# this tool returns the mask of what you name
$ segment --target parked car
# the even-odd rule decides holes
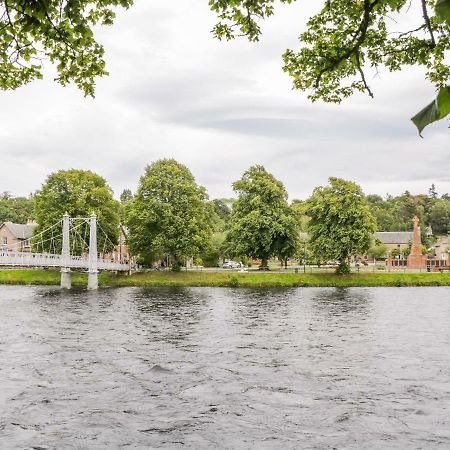
[[[237,262],[229,260],[225,260],[222,267],[225,268],[230,269],[234,269],[243,267],[243,265],[239,262]]]

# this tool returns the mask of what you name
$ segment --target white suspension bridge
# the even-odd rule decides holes
[[[88,290],[98,289],[98,271],[131,271],[131,262],[124,262],[107,259],[99,258],[97,246],[97,218],[94,212],[89,218],[72,218],[66,213],[59,222],[31,238],[31,248],[38,251],[23,252],[8,248],[0,248],[0,266],[17,267],[61,268],[61,287],[65,289],[71,289],[71,269],[87,269],[88,275]],[[107,244],[114,245],[103,230],[104,236],[104,255]],[[56,253],[57,242],[62,240],[61,253]],[[54,235],[54,232],[60,229],[62,221],[62,233]],[[89,224],[89,240],[87,243],[87,228]],[[44,252],[44,249],[50,249],[50,252]],[[84,236],[81,234],[84,227]],[[82,255],[74,255],[78,252]]]

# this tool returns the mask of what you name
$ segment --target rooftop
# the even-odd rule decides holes
[[[405,232],[375,232],[373,235],[374,238],[379,240],[385,244],[408,244],[408,242],[412,241],[413,237],[413,231],[407,231]]]
[[[8,228],[8,229],[15,238],[23,240],[31,238],[33,234],[33,229],[38,225],[36,224],[18,224],[10,222],[6,222],[2,225]]]

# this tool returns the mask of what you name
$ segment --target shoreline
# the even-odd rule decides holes
[[[450,286],[450,273],[358,273],[347,275],[337,275],[333,273],[315,273],[311,274],[268,272],[261,273],[217,272],[183,272],[179,273],[167,272],[146,272],[129,275],[108,273],[99,274],[99,288],[114,287],[243,287],[364,287]],[[0,271],[0,285],[17,285],[56,286],[60,284],[60,270],[26,269],[9,269]],[[87,287],[87,274],[78,272],[72,272],[72,286],[77,287]]]

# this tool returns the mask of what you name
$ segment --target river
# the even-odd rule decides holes
[[[207,449],[419,449],[450,448],[450,288],[312,288],[260,290],[223,288],[153,289],[129,288],[63,292],[56,288],[0,286],[0,449],[160,448]]]

